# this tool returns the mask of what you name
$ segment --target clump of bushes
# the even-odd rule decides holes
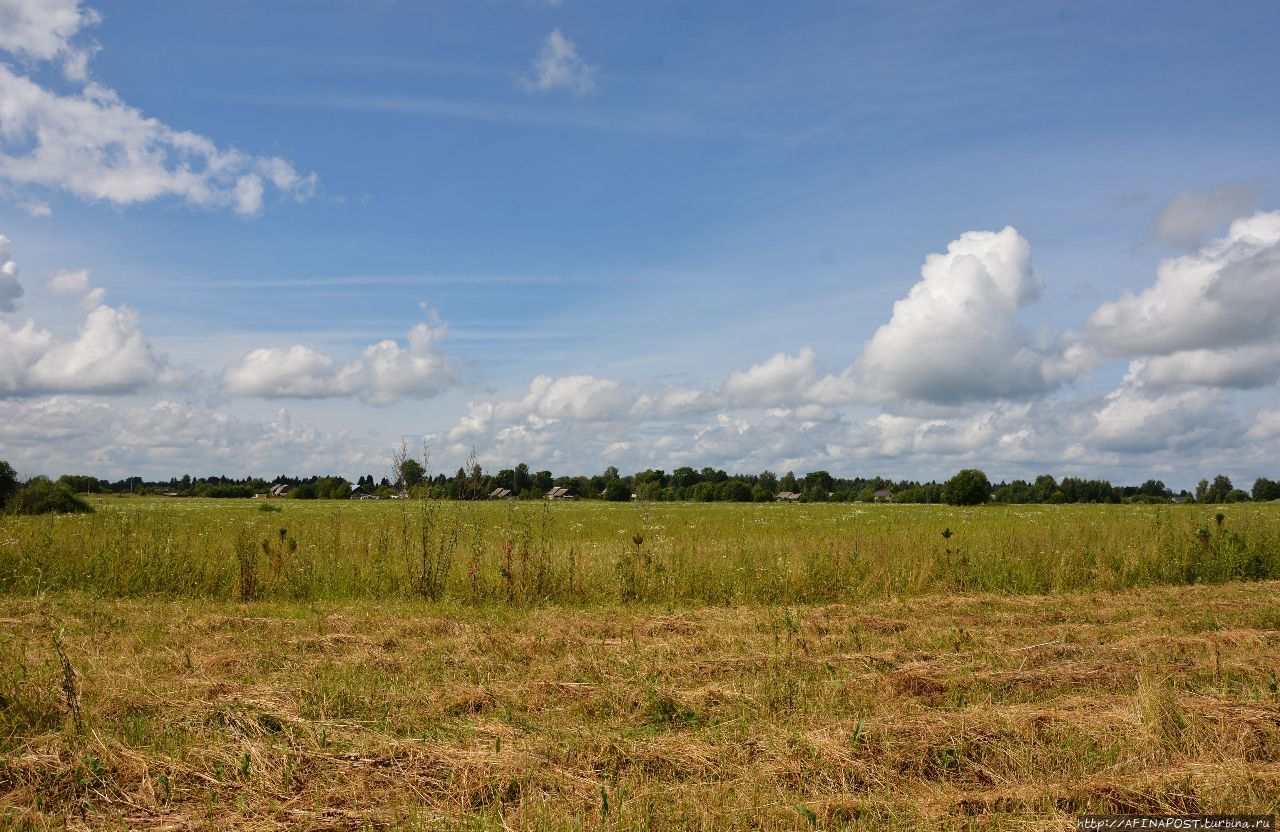
[[[36,477],[22,487],[12,466],[6,461],[0,459],[0,511],[11,514],[34,515],[57,513],[91,513],[95,509],[88,503],[79,497],[64,483],[51,481],[44,477]]]
[[[4,507],[8,513],[24,515],[91,513],[95,510],[90,504],[75,494],[65,484],[52,482],[42,477],[29,482],[24,488],[18,489],[11,494]]]
[[[943,485],[942,496],[943,501],[951,505],[962,506],[979,505],[987,502],[991,496],[992,488],[987,476],[983,471],[976,469],[963,469]]]

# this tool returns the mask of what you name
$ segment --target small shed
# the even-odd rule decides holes
[[[547,493],[547,498],[552,500],[569,499],[573,499],[572,495],[569,494],[569,489],[566,487],[554,487]]]
[[[787,491],[777,493],[776,497],[776,501],[798,501],[800,498],[800,493]]]
[[[882,489],[874,492],[873,497],[874,502],[879,503],[891,503],[893,500],[893,495],[891,491],[886,489]]]
[[[512,490],[507,488],[497,487],[489,495],[489,499],[499,499],[511,497]]]

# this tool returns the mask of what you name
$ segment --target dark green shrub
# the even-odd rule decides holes
[[[16,492],[8,506],[8,511],[14,514],[29,515],[81,513],[90,513],[94,510],[92,506],[74,493],[65,484],[52,482],[44,478],[31,481],[25,488]]]

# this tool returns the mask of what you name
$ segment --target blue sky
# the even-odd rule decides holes
[[[364,2],[197,3],[0,0],[0,228],[12,274],[0,292],[0,453],[28,473],[78,471],[104,476],[383,470],[399,437],[425,437],[440,468],[453,469],[473,446],[490,467],[525,462],[565,473],[684,465],[939,478],[972,464],[999,476],[1095,474],[1127,482],[1158,476],[1180,487],[1222,470],[1249,484],[1277,456],[1280,323],[1280,196],[1275,4],[804,3]]]

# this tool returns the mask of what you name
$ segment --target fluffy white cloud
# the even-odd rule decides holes
[[[1249,388],[1270,384],[1280,377],[1280,212],[1259,213],[1232,223],[1225,237],[1206,244],[1196,252],[1160,263],[1155,283],[1138,294],[1126,293],[1121,299],[1101,305],[1086,322],[1085,330],[1091,342],[1110,355],[1135,357],[1130,368],[1130,382],[1152,388],[1168,388],[1184,385]]]
[[[555,422],[588,423],[615,422],[632,414],[638,400],[635,391],[616,381],[583,374],[555,378],[541,374],[531,381],[528,392],[519,400],[470,403],[466,414],[448,434],[453,441],[484,435],[493,430],[510,430],[526,423],[536,429]]]
[[[17,301],[24,295],[24,290],[18,280],[18,269],[16,264],[10,257],[10,240],[5,236],[0,234],[0,313],[10,313],[17,310]]]
[[[1258,413],[1253,424],[1246,433],[1246,437],[1252,440],[1267,440],[1280,438],[1280,410],[1266,410]]]
[[[510,415],[532,415],[543,420],[555,420],[568,419],[576,421],[608,420],[625,414],[634,397],[616,381],[596,378],[587,374],[557,378],[538,376],[532,382],[528,393]]]
[[[0,322],[0,396],[22,396],[60,392],[111,394],[131,392],[153,385],[176,385],[183,382],[183,374],[169,366],[165,358],[154,351],[140,329],[136,312],[129,308],[100,305],[90,311],[81,324],[76,338],[64,341],[29,320],[22,327],[12,328]]]
[[[1280,324],[1280,211],[1258,214],[1233,222],[1224,238],[1212,241],[1194,253],[1160,263],[1155,284],[1136,295],[1128,292],[1119,300],[1102,304],[1088,319],[1084,328],[1091,342],[1115,356],[1168,355],[1179,351],[1241,346],[1273,338]]]
[[[303,200],[315,192],[316,174],[301,174],[283,158],[250,156],[232,148],[220,148],[210,139],[188,131],[177,130],[125,104],[113,90],[88,80],[87,63],[93,50],[75,47],[73,39],[81,30],[98,22],[98,14],[75,0],[0,0],[0,49],[31,61],[61,60],[74,89],[66,95],[44,87],[0,63],[0,179],[14,187],[38,186],[63,190],[82,198],[124,205],[172,196],[201,207],[228,207],[245,217],[260,213],[268,184],[284,195]],[[22,201],[36,215],[50,213],[46,202],[28,199]]]
[[[1032,270],[1030,246],[1011,226],[999,232],[967,232],[949,245],[945,254],[929,254],[921,270],[922,278],[894,308],[890,321],[878,329],[855,366],[867,397],[883,400],[902,399],[948,402],[1017,397],[1046,393],[1078,375],[1089,362],[1088,350],[1076,343],[1056,349],[1036,349],[1029,333],[1017,320],[1019,311],[1038,297],[1041,287]],[[838,378],[827,382],[838,389]]]
[[[70,78],[83,78],[87,51],[77,49],[70,43],[77,33],[100,22],[100,17],[94,10],[81,6],[79,0],[0,0],[0,49],[30,59],[45,61],[60,59],[64,60],[64,69]]]
[[[303,345],[295,345],[285,349],[270,347],[253,350],[222,372],[222,387],[231,396],[270,398],[312,398],[357,397],[371,404],[384,405],[406,398],[430,398],[455,383],[452,366],[438,348],[438,342],[447,331],[442,323],[421,323],[409,330],[406,348],[390,338],[366,347],[360,358],[341,364],[327,354]]]
[[[1100,449],[1131,453],[1142,453],[1212,444],[1214,440],[1227,441],[1241,434],[1236,421],[1220,396],[1211,390],[1200,389],[1153,395],[1128,385],[1122,385],[1107,395],[1104,405],[1095,412],[1095,427],[1083,438],[1088,444]]]
[[[51,276],[46,284],[53,292],[82,294],[81,308],[87,311],[75,339],[62,340],[30,319],[15,328],[0,321],[0,397],[68,392],[109,394],[136,391],[151,385],[178,385],[186,382],[186,374],[169,366],[165,358],[156,354],[140,329],[137,313],[127,306],[113,307],[103,304],[103,289],[90,290],[87,270],[61,271]],[[15,311],[14,300],[23,293],[16,280],[17,268],[9,256],[9,240],[0,235],[0,311]]]
[[[847,471],[868,466],[940,476],[955,465],[1002,466],[1025,475],[1031,467],[1093,477],[1140,463],[1156,474],[1215,464],[1230,457],[1242,434],[1266,438],[1275,418],[1263,415],[1252,429],[1239,423],[1233,403],[1221,389],[1262,387],[1280,378],[1280,344],[1275,333],[1280,294],[1275,250],[1280,234],[1280,212],[1234,223],[1227,237],[1190,256],[1163,264],[1154,288],[1101,307],[1089,321],[1088,342],[1070,334],[1053,347],[1036,346],[1016,316],[1040,291],[1030,265],[1030,246],[1013,230],[964,234],[943,253],[929,257],[916,284],[850,367],[837,374],[825,373],[812,349],[776,354],[746,369],[733,371],[718,388],[640,387],[592,376],[538,377],[522,398],[474,403],[447,437],[459,447],[474,443],[503,465],[515,459],[556,460],[588,471],[604,454],[635,467],[710,464],[747,470],[781,465]],[[1134,350],[1128,376],[1106,396],[1053,390],[1121,349]]]
[[[1181,248],[1192,248],[1198,246],[1219,230],[1224,223],[1250,212],[1255,207],[1256,195],[1254,187],[1245,185],[1219,186],[1204,193],[1180,192],[1164,205],[1152,221],[1151,230],[1155,238],[1169,245]]]
[[[1187,385],[1249,389],[1268,385],[1280,378],[1280,344],[1261,344],[1235,348],[1187,350],[1168,355],[1139,359],[1131,362],[1128,377],[1133,383],[1150,388],[1169,388]]]
[[[84,294],[89,292],[89,273],[87,269],[71,270],[64,269],[56,272],[47,279],[46,286],[53,292],[59,294]]]
[[[91,82],[72,95],[58,95],[0,65],[0,178],[14,185],[36,185],[61,189],[88,200],[102,200],[124,205],[172,196],[201,207],[229,207],[243,215],[254,215],[261,209],[265,181],[282,193],[299,199],[309,198],[316,184],[315,174],[300,174],[282,159],[250,156],[233,149],[220,149],[209,139],[191,132],[176,130],[122,102],[114,92]]]
[[[739,405],[757,405],[794,404],[807,398],[809,390],[818,379],[817,354],[809,347],[805,347],[795,356],[779,353],[743,371],[734,370],[721,388],[721,398]]]
[[[594,89],[596,67],[588,64],[578,55],[576,45],[557,28],[549,34],[532,63],[533,77],[520,79],[520,87],[531,92],[547,92],[563,88],[576,95],[581,95]]]

